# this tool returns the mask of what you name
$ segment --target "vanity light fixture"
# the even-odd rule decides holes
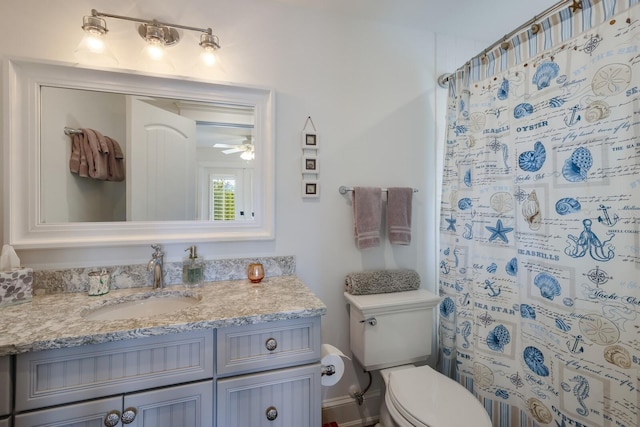
[[[105,20],[101,17],[90,15],[92,16],[84,16],[82,28],[85,33],[83,38],[75,51],[75,53],[79,60],[86,62],[97,63],[105,65],[117,65],[118,62],[115,56],[108,47],[105,41],[105,36],[108,31]]]
[[[147,45],[144,50],[151,60],[161,60],[164,56],[165,47],[177,44],[180,39],[177,29],[192,31],[201,33],[199,44],[201,48],[201,60],[210,67],[216,63],[215,51],[220,48],[219,38],[213,34],[211,28],[201,28],[161,22],[157,20],[148,20],[119,15],[105,13],[92,9],[91,15],[83,17],[83,23],[82,28],[85,32],[85,37],[75,53],[88,61],[100,54],[111,55],[115,59],[106,46],[105,41],[105,36],[108,31],[105,18],[110,18],[131,21],[139,23],[138,34],[146,41]]]

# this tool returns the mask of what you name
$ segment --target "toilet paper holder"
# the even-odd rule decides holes
[[[351,360],[335,347],[329,344],[321,344],[321,358],[320,362],[321,370],[321,384],[324,386],[333,386],[341,379],[344,373],[344,363],[343,358]]]
[[[321,375],[323,376],[327,375],[328,376],[334,375],[336,372],[336,370],[335,365],[331,365],[322,365],[321,368]]]

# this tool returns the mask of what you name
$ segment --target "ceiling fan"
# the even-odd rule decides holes
[[[221,152],[225,154],[240,153],[240,157],[245,160],[251,160],[255,158],[254,146],[252,142],[252,137],[250,136],[244,139],[242,144],[230,144],[218,143],[214,144],[214,148],[226,148]]]

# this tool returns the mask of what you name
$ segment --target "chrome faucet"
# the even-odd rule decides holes
[[[163,253],[159,244],[151,245],[151,247],[156,251],[152,254],[152,258],[148,264],[148,271],[152,272],[153,279],[153,283],[152,285],[153,289],[160,289],[164,287],[163,272],[163,259],[164,253]]]

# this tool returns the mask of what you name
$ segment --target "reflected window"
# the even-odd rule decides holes
[[[211,176],[210,187],[211,206],[209,219],[213,221],[217,221],[236,220],[236,178],[213,176]]]

